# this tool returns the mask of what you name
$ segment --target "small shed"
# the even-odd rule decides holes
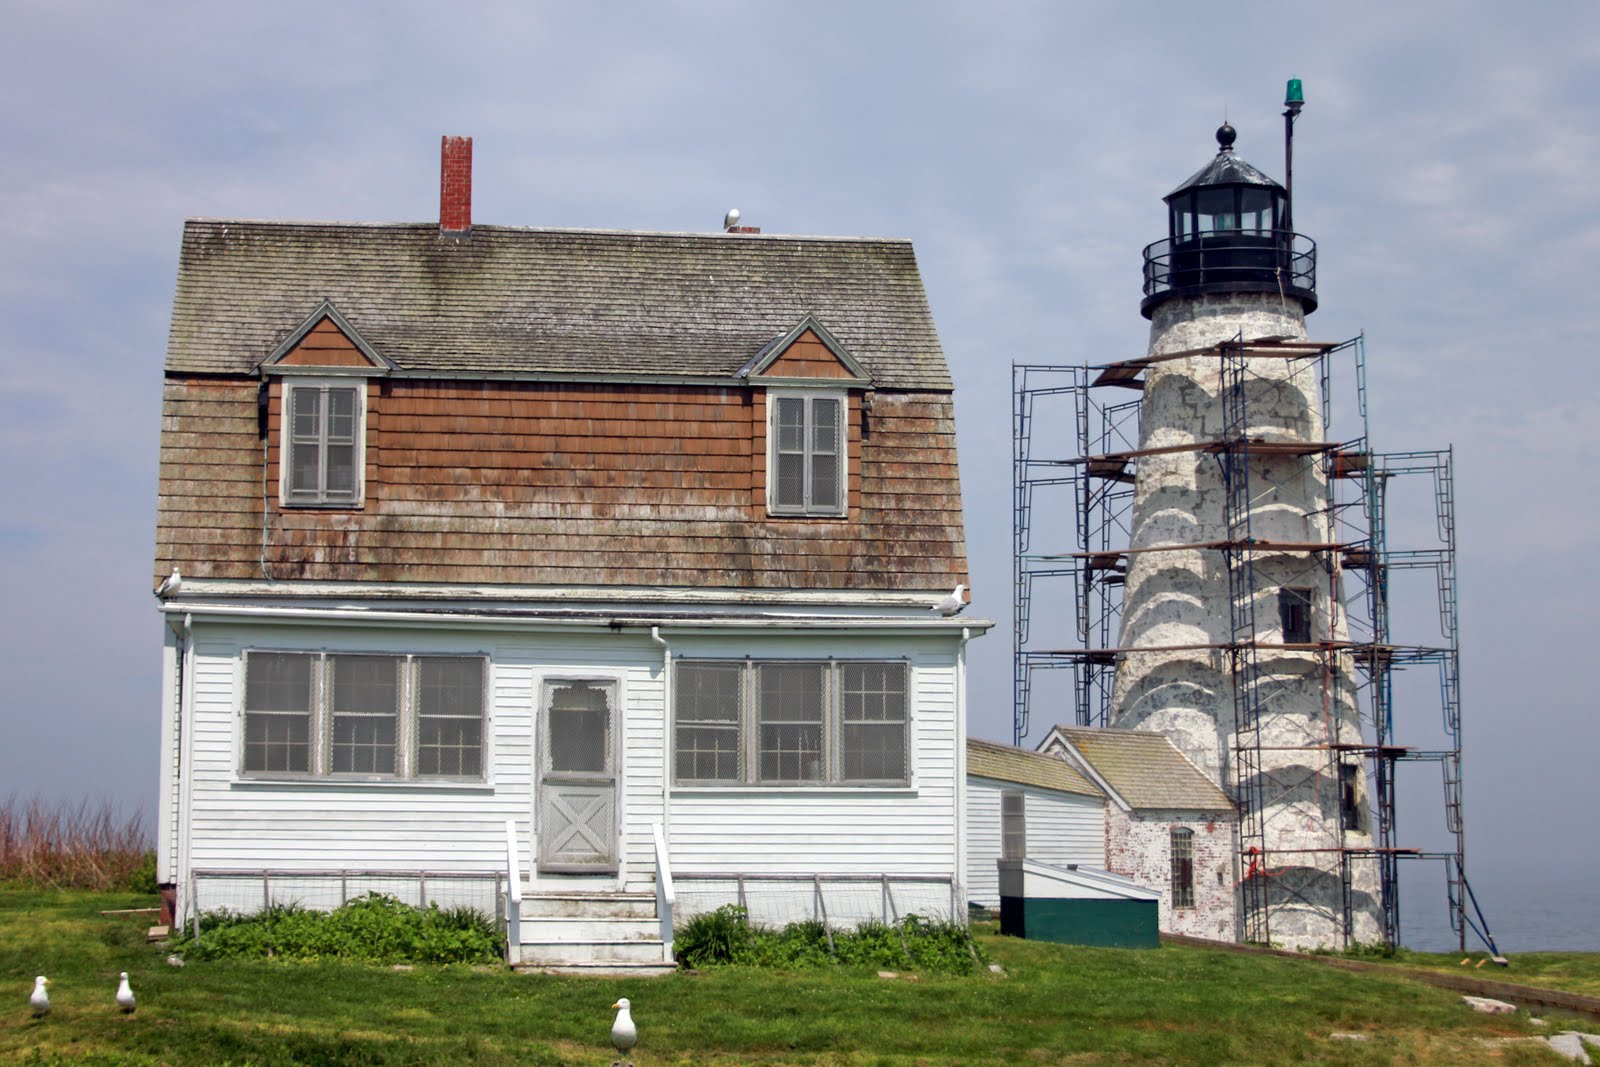
[[[1000,906],[996,860],[1030,858],[1057,865],[1079,864],[1097,868],[1105,866],[1105,793],[1064,759],[998,743],[969,738],[967,742],[967,803],[966,886],[969,901],[992,909]]]
[[[1060,866],[1026,859],[998,861],[1001,902],[1001,932],[1006,935],[1063,943],[1101,947],[1158,948],[1160,894],[1137,884],[1133,880],[1099,869],[1075,865]]]
[[[1163,734],[1125,729],[1055,726],[1041,744],[1040,751],[1060,757],[1102,788],[1110,800],[1106,807],[1106,868],[1161,892],[1161,931],[1229,942],[1237,937],[1237,811],[1233,801]]]

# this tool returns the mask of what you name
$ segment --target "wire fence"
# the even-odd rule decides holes
[[[224,911],[248,915],[271,907],[289,905],[327,911],[372,893],[394,896],[405,903],[423,907],[435,904],[442,908],[468,907],[500,923],[504,921],[504,873],[496,872],[333,870],[237,870],[205,869],[191,871],[184,916],[193,923],[201,914]]]
[[[745,908],[751,924],[780,927],[794,921],[813,920],[822,922],[832,929],[851,929],[868,920],[896,924],[912,913],[925,920],[965,924],[967,916],[959,883],[947,876],[867,875],[745,875],[673,872],[676,891],[675,922],[681,923],[730,903]]]

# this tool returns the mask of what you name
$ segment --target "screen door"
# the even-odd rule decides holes
[[[539,781],[538,864],[540,871],[575,873],[608,873],[617,870],[616,684],[609,681],[546,681],[540,709],[541,733],[541,772]]]

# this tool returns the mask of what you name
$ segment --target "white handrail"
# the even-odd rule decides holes
[[[664,947],[664,962],[673,961],[673,911],[675,903],[675,894],[664,828],[660,822],[653,824],[653,831],[656,879],[656,903],[661,941]]]
[[[507,936],[507,958],[512,963],[519,962],[521,951],[520,922],[520,906],[522,898],[522,887],[518,859],[518,851],[515,819],[507,819],[506,824],[506,863],[507,879],[506,902]]]

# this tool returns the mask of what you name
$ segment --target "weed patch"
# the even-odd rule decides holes
[[[908,968],[935,973],[956,974],[972,972],[983,958],[967,929],[953,923],[932,922],[910,914],[897,925],[868,920],[851,930],[830,931],[819,921],[794,922],[777,929],[750,923],[746,910],[736,905],[726,905],[693,918],[675,932],[674,951],[678,962],[688,967],[744,966],[789,969],[838,965],[868,968]]]
[[[153,894],[156,890],[155,857],[148,832],[140,815],[123,818],[106,801],[96,805],[84,802],[75,807],[50,805],[38,798],[24,801],[12,796],[0,803],[0,882],[54,889],[119,890]]]
[[[372,893],[327,913],[292,904],[277,905],[248,915],[217,911],[201,916],[198,938],[188,931],[175,938],[174,948],[195,960],[280,958],[300,960],[342,959],[381,963],[490,963],[501,959],[505,944],[492,920],[468,908],[412,907],[389,895]]]

